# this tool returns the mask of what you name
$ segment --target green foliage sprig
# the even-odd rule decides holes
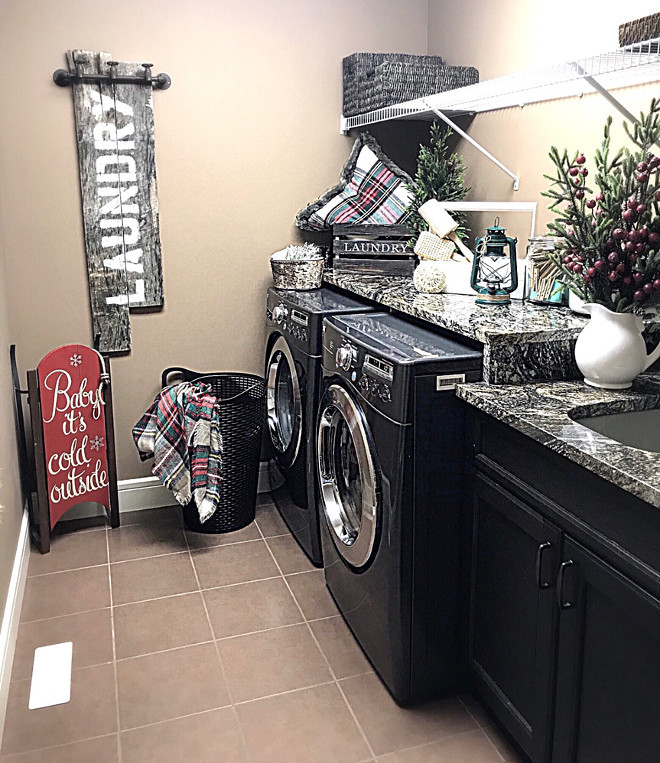
[[[589,174],[585,156],[579,152],[569,156],[567,150],[561,152],[553,145],[549,155],[555,167],[555,176],[543,175],[552,185],[543,195],[552,199],[548,208],[557,216],[548,226],[550,232],[559,238],[557,250],[548,255],[561,271],[563,282],[580,297],[617,312],[643,311],[644,307],[660,303],[660,159],[650,149],[660,141],[660,101],[652,99],[649,111],[631,126],[624,122],[624,129],[635,150],[624,147],[611,155],[611,117],[606,121],[601,148],[594,153],[594,188],[586,181]]]
[[[450,153],[448,139],[453,132],[449,129],[443,130],[443,126],[436,121],[430,127],[430,146],[421,145],[418,155],[416,174],[413,183],[409,188],[414,196],[409,208],[411,215],[406,222],[416,237],[423,231],[428,229],[428,225],[418,212],[419,207],[428,200],[435,199],[442,201],[461,201],[470,190],[464,183],[464,158],[456,153]],[[467,234],[464,215],[452,212],[452,217],[460,223],[457,232],[463,239]]]

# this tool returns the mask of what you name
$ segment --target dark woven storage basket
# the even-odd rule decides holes
[[[223,373],[203,374],[180,368],[169,368],[162,374],[162,386],[168,385],[167,377],[175,374],[187,381],[200,380],[210,385],[213,393],[218,399],[218,408],[223,446],[223,453],[219,503],[216,512],[205,522],[201,524],[194,500],[183,508],[184,524],[192,531],[204,533],[225,533],[243,528],[254,521],[260,461],[262,428],[265,417],[265,380],[259,376],[243,373]]]
[[[437,56],[423,56],[404,54],[355,53],[343,59],[343,116],[349,117],[402,102],[477,83],[479,79],[478,71],[473,67],[448,66]]]
[[[619,46],[623,47],[629,45],[660,37],[660,13],[656,13],[648,16],[625,23],[619,26]],[[657,43],[651,47],[651,52],[657,52],[658,48]]]

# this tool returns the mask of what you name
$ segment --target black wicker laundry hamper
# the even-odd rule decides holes
[[[218,407],[223,445],[222,476],[218,509],[205,523],[200,522],[196,505],[193,500],[183,508],[184,523],[189,530],[204,533],[225,533],[241,529],[254,521],[256,503],[263,424],[265,417],[265,380],[257,375],[242,373],[200,373],[177,367],[171,367],[162,372],[162,387],[173,383],[172,377],[179,381],[202,381],[210,385],[213,393],[218,399]]]

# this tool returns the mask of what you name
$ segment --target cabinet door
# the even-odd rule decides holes
[[[559,560],[560,531],[531,508],[484,475],[477,474],[473,522],[468,661],[473,691],[482,698],[532,760],[538,763],[549,760],[553,703],[557,613],[555,583]]]
[[[633,583],[574,541],[566,538],[558,586],[560,614],[556,707],[553,759],[554,763],[647,763],[660,760],[660,601]]]

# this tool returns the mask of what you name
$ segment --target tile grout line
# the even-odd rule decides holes
[[[215,635],[207,605],[203,592],[196,567],[194,563],[184,524],[184,540],[187,547],[191,565],[193,570],[204,609],[207,621],[213,641],[214,647],[220,670],[228,695],[232,712],[240,734],[243,750],[246,756],[247,761],[252,761],[252,757],[250,753],[244,733],[242,725],[239,718],[230,684],[228,680],[223,662]]]
[[[97,564],[93,564],[76,567],[67,568],[62,570],[55,570],[50,572],[38,573],[32,575],[28,575],[28,578],[33,579],[41,578],[65,574],[71,572],[76,572],[103,567],[110,563],[108,561]]]
[[[40,578],[70,572],[75,572],[104,566],[109,563],[112,564],[124,564],[141,561],[189,553],[189,549],[182,549],[178,551],[169,551],[159,554],[154,554],[126,559],[118,559],[113,561],[110,557],[109,548],[108,544],[108,562],[100,563],[68,568],[61,570],[54,570],[50,572],[37,573],[32,575],[28,575],[29,578]],[[233,544],[224,544],[227,545],[236,545],[240,543],[250,542],[248,541],[238,541]]]
[[[92,736],[83,739],[79,739],[54,745],[50,745],[46,747],[41,747],[16,753],[11,753],[8,755],[17,756],[23,756],[27,754],[35,754],[53,750],[61,749],[71,745],[79,744],[81,742],[86,742],[109,737],[118,737],[117,732],[111,732],[111,733]],[[3,760],[5,756],[1,756],[0,760]]]
[[[233,706],[230,704],[226,704],[211,708],[176,716],[153,722],[130,727],[122,730],[122,733],[126,733],[161,725],[184,719],[190,718],[216,712],[217,710],[228,709]]]
[[[291,595],[303,618],[306,626],[316,646],[326,663],[333,680],[334,684],[342,697],[347,708],[362,738],[367,746],[369,753],[374,760],[376,757],[374,751],[346,696],[326,655],[314,633],[306,616],[299,604],[297,599],[285,575],[283,574],[279,564],[268,543],[264,537],[267,547]]]
[[[476,724],[478,729],[481,730],[484,735],[499,757],[504,761],[506,760],[491,738],[486,729],[484,729],[476,716],[472,713],[467,705],[463,701],[461,697],[457,697],[460,703],[468,714],[474,721]]]
[[[109,610],[109,605],[104,607],[95,607],[91,609],[71,612],[63,614],[55,615],[48,617],[32,619],[33,620],[21,620],[20,625],[39,623],[60,618],[69,617],[86,614],[93,612],[99,612]]]
[[[150,560],[153,559],[161,559],[179,555],[183,555],[187,553],[187,549],[182,549],[177,551],[171,551],[160,554],[157,554],[126,559],[118,559],[114,561],[110,560],[110,564],[121,565]]]
[[[108,531],[106,526],[106,547],[108,558],[107,566],[110,598],[110,617],[112,646],[113,664],[113,670],[115,693],[116,730],[116,740],[118,763],[122,763],[122,749],[120,735],[120,722],[119,699],[118,674],[116,652],[116,639],[114,613],[114,604],[110,556],[110,541]]]
[[[489,732],[485,727],[479,726],[479,727],[488,741],[492,746],[495,750],[497,754],[505,763],[510,759],[504,756],[496,744],[494,740]]]
[[[132,606],[138,604],[155,601],[162,599],[172,598],[184,596],[207,590],[216,590],[256,582],[260,582],[278,579],[279,576],[273,576],[252,581],[246,581],[238,583],[233,583],[221,586],[215,586],[208,588],[200,588],[182,592],[122,603],[113,604],[115,608]],[[44,618],[39,618],[32,620],[21,621],[21,624],[26,623],[30,623],[41,622],[62,617],[66,617],[90,613],[88,612],[102,611],[111,607],[95,607],[91,609],[76,611]]]
[[[283,696],[300,692],[311,688],[315,688],[323,686],[329,686],[334,684],[334,679],[330,679],[307,687],[297,688],[244,700],[236,702],[232,700],[226,704],[214,707],[161,720],[129,727],[122,730],[126,732],[155,726],[184,718],[188,718],[213,712],[220,709],[226,709],[238,706],[246,705],[275,697]]]
[[[429,747],[441,743],[480,732],[484,737],[488,738],[484,729],[477,724],[476,728],[469,729],[452,733],[418,744],[408,747],[401,748],[387,753],[383,753],[383,755],[391,755],[401,753],[407,753],[412,751]],[[496,751],[500,758],[502,757],[498,750]]]
[[[213,639],[207,639],[209,640],[200,641],[178,646],[131,655],[125,657],[117,658],[115,662],[125,662],[153,655],[165,654],[176,651],[189,648],[189,647],[200,646],[213,643]]]
[[[236,706],[246,705],[277,697],[289,695],[324,686],[333,686],[336,680],[332,677],[328,680],[306,686],[285,690],[262,696],[260,696],[235,702]]]

